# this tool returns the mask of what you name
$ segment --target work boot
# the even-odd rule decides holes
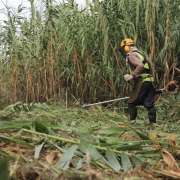
[[[135,121],[135,120],[137,116],[137,107],[134,105],[129,103],[128,105],[128,109],[129,117],[130,121]]]
[[[153,107],[149,108],[148,107],[148,112],[149,122],[153,124],[156,123],[156,109]]]

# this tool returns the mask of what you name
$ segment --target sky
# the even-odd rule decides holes
[[[27,9],[27,10],[22,11],[25,13],[23,14],[25,17],[28,16],[28,9],[30,7],[29,4],[31,4],[27,1],[29,0],[0,0],[0,21],[2,21],[6,19],[6,17],[5,13],[6,7],[15,8],[19,7],[17,6],[21,4],[22,4],[22,7],[26,7]],[[78,4],[80,8],[81,8],[85,7],[86,1],[87,0],[76,0],[76,1]],[[40,2],[38,5],[39,9],[40,7],[41,9],[42,5]],[[57,2],[61,2],[61,0],[56,0]],[[35,0],[35,2],[37,2],[40,0]]]

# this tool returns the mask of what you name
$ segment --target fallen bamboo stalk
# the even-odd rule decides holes
[[[9,137],[2,135],[0,135],[0,140],[6,142],[17,143],[15,144],[23,145],[28,147],[32,147],[34,146],[22,140],[16,139],[18,138]]]
[[[65,138],[55,136],[47,134],[34,131],[25,129],[22,129],[22,132],[24,132],[36,135],[42,136],[47,138],[56,140],[61,141],[68,143],[75,144],[80,144],[80,140],[72,140]],[[123,149],[122,151],[121,151],[105,147],[101,147],[101,146],[94,145],[94,147],[98,149],[98,150],[109,151],[120,154],[123,152],[124,153]],[[144,141],[141,143],[149,142],[151,141]],[[129,154],[131,153],[126,153]]]
[[[22,129],[22,132],[30,133],[33,134],[46,137],[52,139],[61,141],[74,144],[80,144],[80,142],[78,139],[77,141],[68,139],[66,138],[59,137],[47,134],[34,131],[26,129]]]

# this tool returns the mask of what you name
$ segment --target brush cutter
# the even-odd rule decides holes
[[[177,82],[173,80],[174,81],[171,81],[167,84],[165,88],[160,89],[156,89],[156,94],[160,94],[164,92],[172,92],[176,91],[176,90],[178,87]],[[129,97],[123,97],[115,99],[111,100],[108,100],[95,103],[87,104],[82,105],[83,108],[97,105],[104,104],[112,102],[120,101],[129,99]]]

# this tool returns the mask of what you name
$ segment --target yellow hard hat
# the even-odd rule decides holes
[[[128,46],[133,45],[135,44],[133,39],[129,38],[125,38],[125,39],[121,41],[120,47],[123,48],[124,46]]]

